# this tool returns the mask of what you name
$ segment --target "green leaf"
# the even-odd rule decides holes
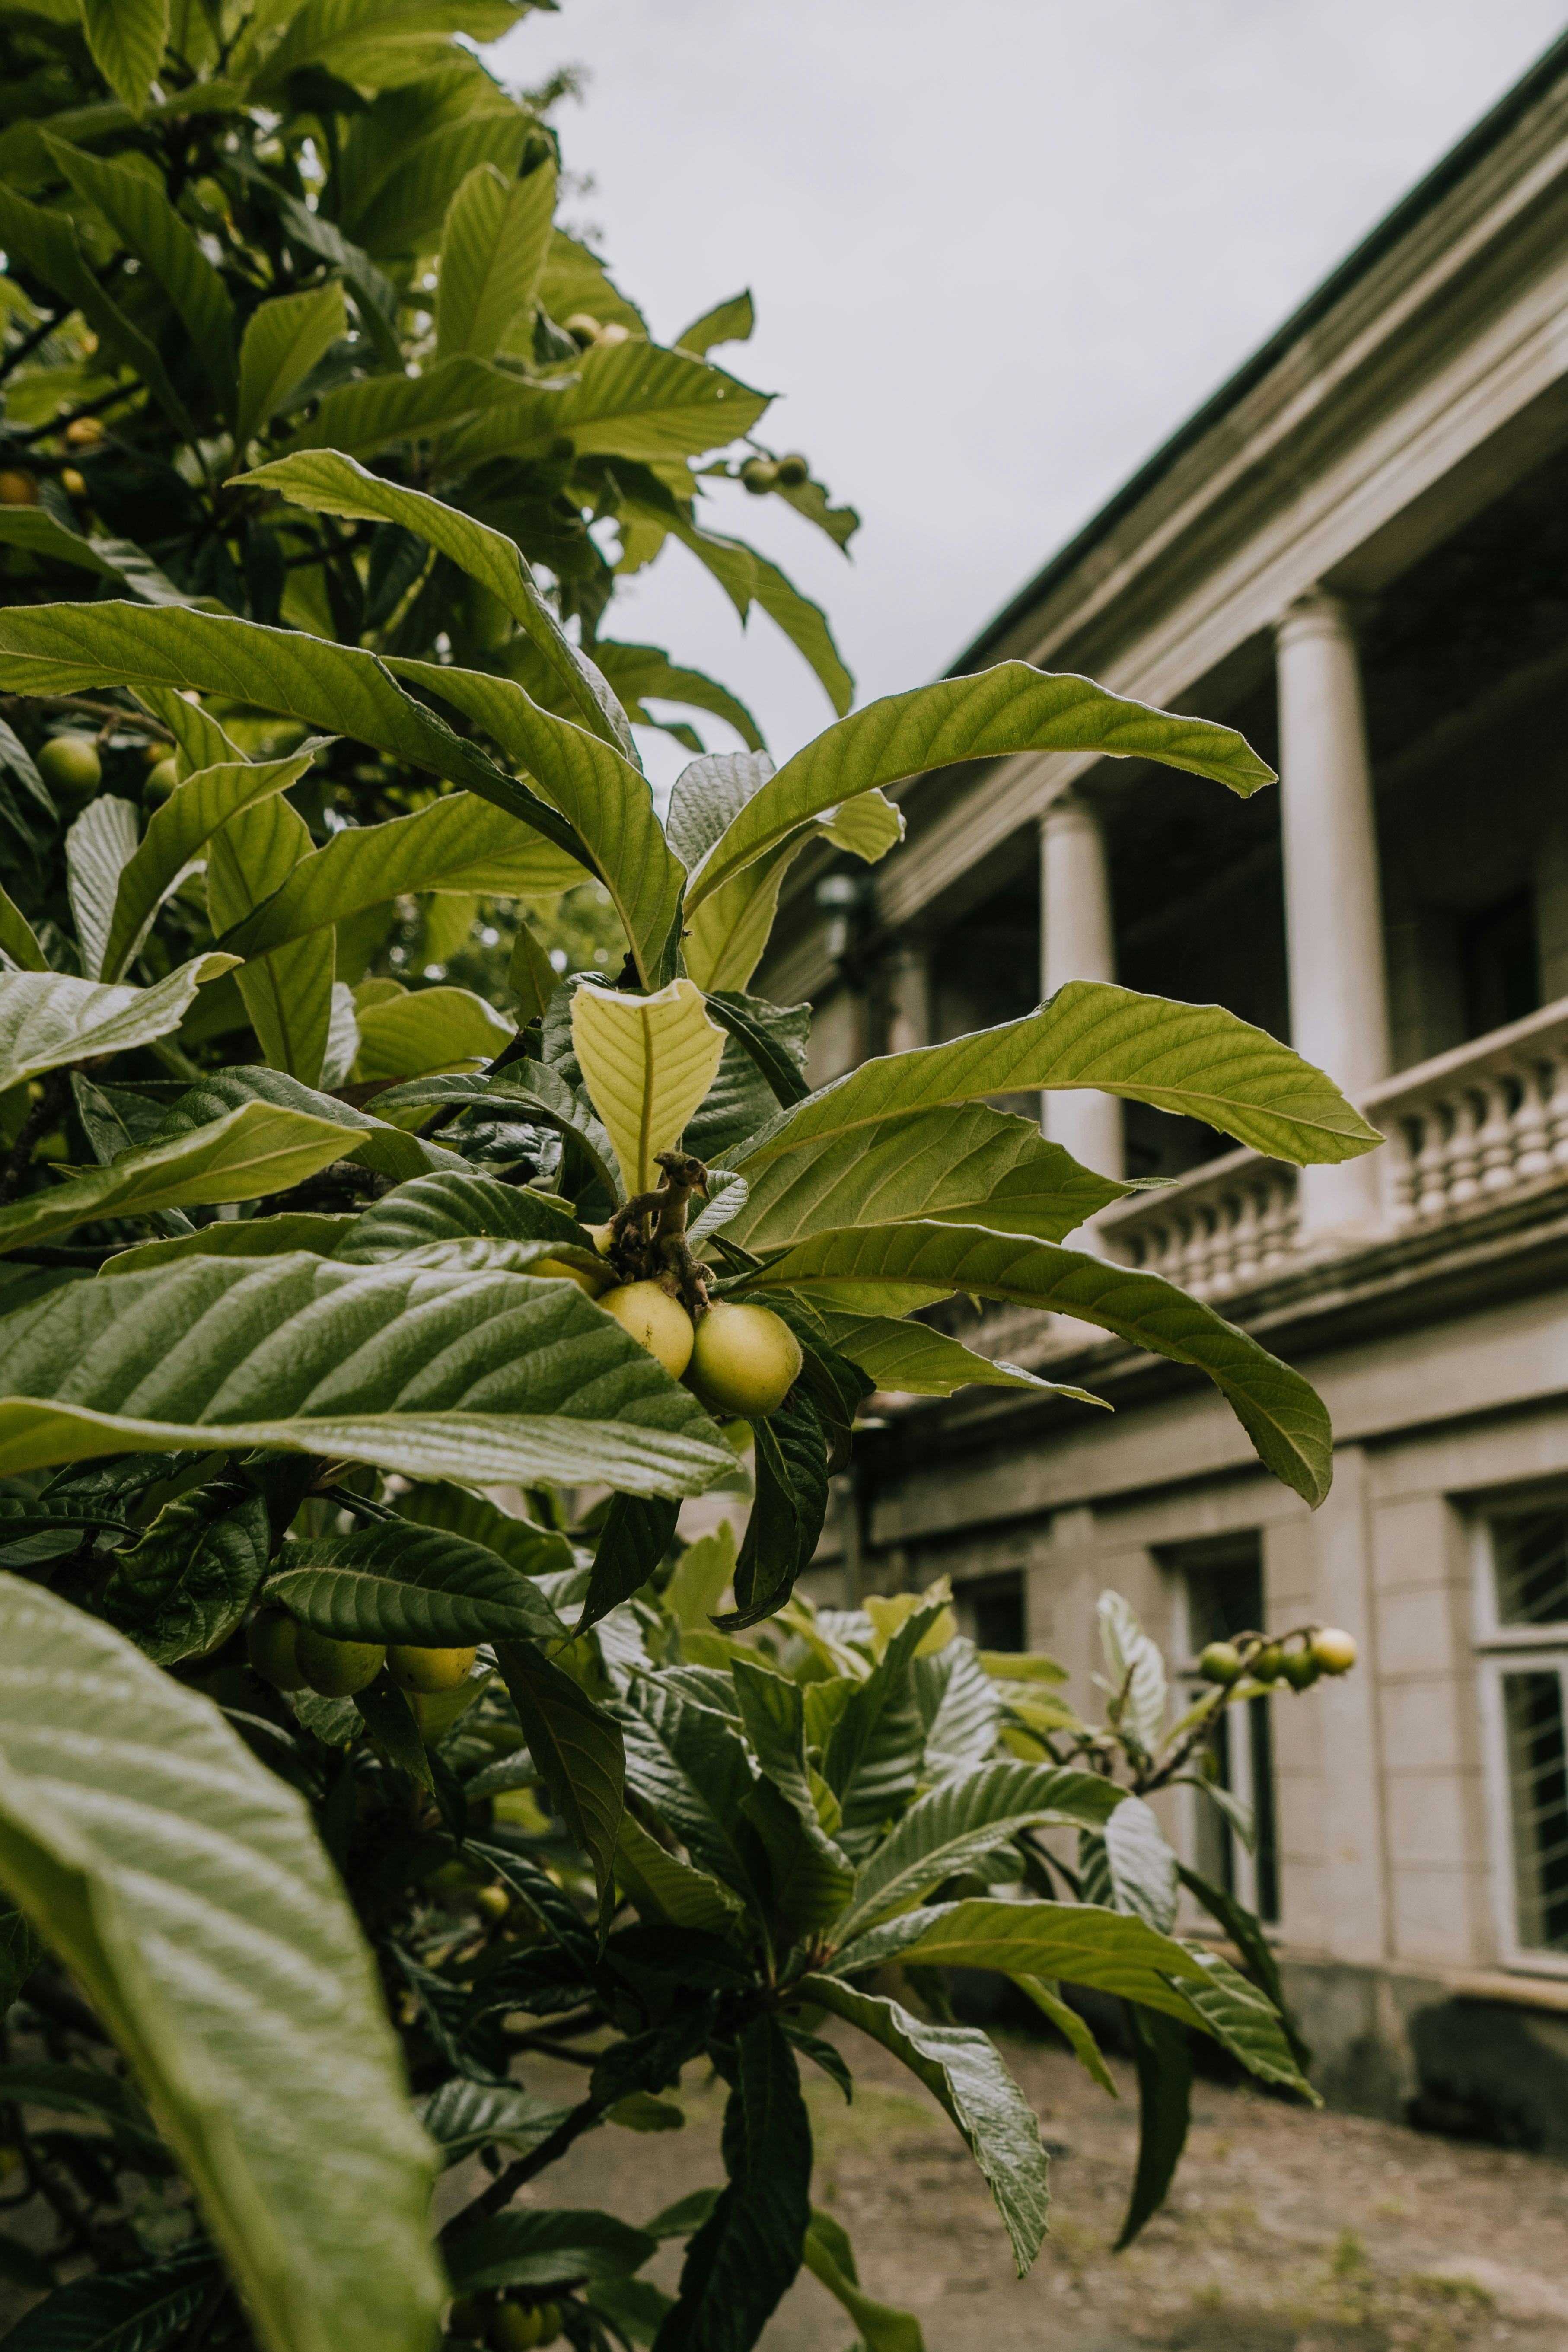
[[[240,349],[238,390],[234,435],[237,461],[242,465],[248,444],[274,417],[283,415],[315,367],[347,328],[342,284],[334,279],[306,292],[276,297],[258,304],[247,321]]]
[[[44,2061],[26,2061],[0,2065],[0,2097],[9,2103],[42,2105],[55,2112],[91,2115],[110,2124],[119,2137],[161,2147],[153,2118],[130,2080],[97,2065],[80,2065]]]
[[[609,2214],[592,2210],[513,2209],[479,2222],[451,2242],[446,2250],[453,2285],[461,2293],[512,2286],[542,2288],[584,2281],[624,2277],[640,2268],[658,2248],[654,2238]]]
[[[280,946],[271,953],[251,959],[235,976],[237,990],[268,1063],[314,1087],[322,1076],[333,1039],[335,941],[331,934],[316,933]],[[209,920],[218,933],[241,926],[287,882],[293,870],[312,854],[312,838],[303,818],[281,795],[274,794],[236,813],[210,841],[205,881]]]
[[[621,1727],[563,1671],[536,1653],[509,1641],[497,1641],[496,1655],[533,1759],[546,1781],[554,1808],[592,1865],[602,1908],[612,1882],[617,1835],[625,1801],[626,1756]]]
[[[734,1527],[729,1519],[721,1519],[716,1531],[691,1543],[683,1553],[663,1593],[663,1604],[683,1628],[702,1629],[732,1580],[736,1557]]]
[[[237,389],[234,307],[223,280],[153,176],[82,152],[45,133],[45,143],[54,162],[79,195],[104,215],[118,237],[163,287],[222,407],[231,413]],[[150,0],[114,0],[113,16],[132,17],[147,9]]]
[[[659,2352],[748,2352],[796,2274],[810,2219],[811,2135],[795,2059],[775,2017],[763,2013],[742,2025],[735,2036],[735,2074],[725,2114],[722,2145],[727,2184],[708,2219],[689,2242],[680,2277],[679,2299],[659,2330]]]
[[[663,1920],[703,1933],[722,1936],[733,1928],[743,1908],[739,1897],[720,1880],[667,1851],[628,1811],[623,1814],[618,1827],[614,1875],[645,1919]]]
[[[267,1509],[261,1495],[240,1496],[222,1485],[203,1488],[166,1505],[145,1534],[119,1553],[100,1602],[104,1619],[158,1664],[165,1666],[214,1651],[240,1624],[266,1571],[271,1539]]]
[[[832,1228],[894,1223],[918,1218],[1058,1241],[1100,1209],[1133,1190],[1081,1168],[1061,1147],[1045,1140],[1036,1122],[975,1102],[906,1113],[796,1138],[792,1121],[775,1120],[770,1130],[777,1148],[742,1149],[736,1156],[751,1187],[749,1202],[728,1238],[758,1254]],[[800,1108],[804,1125],[811,1105]]]
[[[826,730],[790,761],[737,817],[694,879],[689,904],[694,906],[802,823],[858,793],[968,759],[1003,757],[1025,751],[1075,752],[1152,760],[1217,781],[1246,797],[1275,776],[1235,731],[1206,720],[1176,717],[1110,693],[1087,678],[1047,674],[1014,660],[976,675],[960,677],[879,700]]]
[[[134,117],[140,118],[144,111],[152,83],[160,70],[169,29],[169,0],[82,0],[81,16],[93,61]]]
[[[41,947],[31,927],[5,889],[0,885],[0,948],[23,971],[44,972],[49,969]]]
[[[945,1396],[968,1384],[1038,1389],[1085,1402],[1101,1404],[1103,1401],[1079,1388],[1050,1382],[1038,1375],[1001,1361],[992,1361],[928,1325],[879,1317],[860,1318],[829,1313],[827,1319],[835,1349],[867,1373],[878,1390],[889,1393]]]
[[[116,980],[139,950],[153,915],[198,852],[234,814],[296,783],[331,739],[314,738],[289,759],[255,763],[240,761],[205,767],[187,777],[153,813],[142,843],[120,874],[102,967],[104,977]]]
[[[0,1255],[101,1217],[144,1215],[154,1210],[251,1200],[300,1182],[342,1155],[342,1131],[329,1122],[261,1103],[250,1103],[193,1134],[131,1150],[106,1167],[84,1171],[47,1191],[34,1192],[0,1209]]]
[[[1017,1972],[1009,1979],[1058,2031],[1092,2079],[1113,2098],[1121,2095],[1088,2023],[1060,1997],[1058,1987],[1037,1976]]]
[[[0,608],[0,689],[47,695],[104,686],[192,688],[237,697],[265,710],[326,728],[466,787],[542,832],[574,856],[582,847],[558,814],[397,687],[374,655],[291,631],[184,609],[149,609],[108,603]]]
[[[240,761],[246,756],[216,719],[197,702],[166,686],[142,685],[134,698],[174,738],[177,773],[182,781],[204,767]]]
[[[384,1664],[369,1685],[353,1695],[352,1703],[372,1739],[392,1764],[403,1770],[434,1796],[437,1789],[426,1745],[410,1700],[394,1681]]]
[[[338,1640],[453,1649],[498,1639],[557,1642],[566,1631],[540,1589],[500,1558],[479,1545],[442,1531],[385,1522],[341,1537],[290,1544],[280,1557],[281,1571],[268,1582],[268,1595],[310,1629]]]
[[[435,1244],[477,1235],[502,1239],[582,1244],[584,1232],[570,1216],[523,1188],[504,1184],[495,1179],[442,1172],[415,1179],[374,1202],[353,1223],[337,1254],[347,1264],[374,1265]]]
[[[146,1270],[180,1258],[201,1255],[268,1257],[301,1250],[330,1257],[360,1221],[351,1213],[289,1212],[272,1216],[237,1220],[216,1220],[188,1234],[138,1244],[116,1253],[100,1269],[100,1278]]]
[[[1114,2250],[1123,2250],[1163,2201],[1185,2143],[1190,2112],[1191,2059],[1185,2028],[1175,2020],[1128,2005],[1126,2011],[1140,2089],[1140,2138],[1137,2168],[1130,2206]]]
[[[1000,1760],[941,1786],[916,1801],[858,1873],[851,1906],[837,1924],[836,1939],[842,1943],[885,1915],[908,1909],[942,1880],[961,1874],[972,1861],[1011,1843],[1025,1828],[1046,1824],[1107,1825],[1120,1808],[1121,1791],[1097,1773]]]
[[[516,2086],[487,2084],[455,2075],[415,2104],[414,2114],[423,2131],[438,2147],[447,2168],[491,2145],[524,2154],[544,2144],[573,2111],[541,2100]]]
[[[313,415],[289,438],[286,453],[338,448],[349,456],[369,457],[394,443],[430,440],[476,417],[482,424],[484,412],[516,396],[517,377],[472,356],[459,355],[433,363],[416,377],[399,372],[353,381],[324,393]]]
[[[1143,1630],[1136,1614],[1121,1594],[1107,1591],[1100,1594],[1097,1608],[1097,1623],[1112,1692],[1113,1723],[1152,1755],[1160,1745],[1167,1707],[1167,1684],[1163,1657],[1158,1646]],[[1168,1890],[1173,1916],[1174,1882]],[[1169,1918],[1154,1924],[1169,1926]]]
[[[404,1488],[394,1499],[400,1515],[417,1526],[443,1528],[499,1555],[529,1578],[568,1575],[574,1571],[574,1549],[563,1535],[508,1513],[486,1498],[448,1485],[420,1485]]]
[[[777,1101],[787,1106],[805,1098],[808,1089],[803,1072],[805,1034],[809,1027],[809,1007],[783,1007],[732,991],[710,991],[704,998],[713,1017],[740,1044]]]
[[[66,834],[68,894],[87,979],[95,981],[104,977],[103,960],[121,873],[135,856],[139,833],[137,813],[132,803],[112,795],[101,794],[90,802]]]
[[[783,1410],[754,1422],[756,1499],[740,1549],[734,1576],[735,1609],[715,1622],[721,1632],[736,1633],[762,1621],[785,1604],[797,1578],[809,1566],[821,1534],[828,1496],[827,1454],[822,1422],[813,1400],[798,1386]]]
[[[512,322],[525,313],[531,317],[550,247],[556,191],[555,168],[547,163],[521,180],[510,180],[488,162],[468,172],[450,201],[441,238],[440,278],[436,309],[437,359],[463,352],[490,360]]]
[[[297,1255],[259,1260],[199,1257],[108,1282],[78,1282],[19,1309],[0,1325],[8,1400],[0,1403],[0,1475],[112,1453],[221,1444],[263,1446],[374,1464],[415,1478],[455,1478],[478,1485],[606,1483],[644,1494],[697,1492],[733,1463],[704,1410],[572,1281],[546,1282],[510,1273],[465,1275],[385,1266],[361,1270]]]
[[[386,1078],[404,1079],[434,1071],[481,1067],[509,1046],[515,1033],[511,1023],[495,1012],[485,998],[456,986],[437,986],[392,998],[362,1010],[357,1016],[360,1044],[353,1072],[357,1083]]]
[[[155,2264],[128,2272],[79,2277],[28,2312],[6,2335],[7,2352],[154,2352],[174,2342],[195,2322],[222,2274],[209,2242],[204,2237]]]
[[[273,89],[304,66],[314,65],[352,84],[385,89],[453,56],[449,35],[459,32],[479,44],[496,40],[516,25],[522,12],[521,0],[310,0],[297,10],[269,9],[253,20],[251,40],[282,17],[288,19],[283,39],[268,52],[257,87]],[[247,49],[238,49],[236,63],[247,58]]]
[[[1312,2063],[1312,2053],[1299,2032],[1289,2006],[1274,1950],[1258,1917],[1226,1891],[1178,1863],[1178,1878],[1225,1929],[1237,1947],[1253,1979],[1279,2014],[1281,2023],[1300,2070],[1305,2074]]]
[[[806,1761],[804,1696],[800,1686],[759,1664],[737,1658],[731,1670],[745,1730],[765,1780],[744,1804],[769,1855],[775,1900],[791,1922],[806,1930],[822,1927],[840,1914],[855,1883],[854,1865],[826,1831],[819,1817]]]
[[[703,672],[673,664],[666,652],[655,646],[623,643],[598,638],[594,650],[600,667],[630,715],[648,724],[663,724],[643,708],[644,698],[682,704],[722,719],[754,751],[762,749],[762,740],[753,717],[747,707]]]
[[[926,2023],[889,2000],[856,1991],[835,1977],[813,1974],[799,1979],[796,1991],[861,2030],[900,2060],[924,2084],[959,2129],[986,2179],[1007,2231],[1020,2278],[1030,2269],[1046,2231],[1048,2208],[1047,2159],[1040,2145],[1037,2119],[986,2034],[977,2029]]]
[[[825,1774],[840,1801],[843,1815],[838,1840],[856,1860],[866,1856],[912,1797],[930,1734],[913,1672],[919,1643],[936,1627],[944,1603],[923,1603],[897,1629],[867,1679],[851,1691],[826,1743]]]
[[[627,1783],[637,1796],[660,1817],[699,1869],[743,1895],[760,1911],[752,1873],[761,1854],[742,1809],[755,1786],[755,1777],[736,1723],[714,1706],[700,1703],[668,1674],[634,1676],[617,1715],[625,1736]],[[733,1690],[727,1675],[711,1677],[732,1704]]]
[[[6,1899],[0,1895],[0,1999],[7,2011],[43,1956],[43,1945],[25,1915]]]
[[[138,329],[105,291],[82,252],[76,226],[68,214],[34,205],[0,183],[0,245],[11,257],[48,285],[69,309],[79,310],[107,352],[135,372],[183,439],[193,436],[191,421],[154,344]],[[96,0],[106,15],[113,10],[117,0]]]
[[[611,1139],[584,1097],[551,1065],[525,1061],[510,1065],[505,1073],[489,1076],[442,1076],[415,1080],[377,1097],[389,1111],[449,1103],[493,1116],[509,1111],[521,1119],[543,1124],[573,1136],[584,1152],[594,1175],[615,1201],[621,1197]]]
[[[150,604],[184,604],[189,601],[141,550],[129,541],[98,536],[89,539],[68,528],[44,508],[17,508],[0,511],[0,543],[18,547],[45,559],[64,562],[110,580]]]
[[[613,1495],[597,1542],[591,1578],[574,1633],[579,1636],[646,1585],[665,1555],[675,1534],[679,1506],[669,1499]]]
[[[803,2247],[805,2264],[851,2315],[866,2352],[925,2352],[924,2336],[915,2315],[877,2302],[862,2292],[848,2237],[834,2218],[814,2210]]]
[[[257,1100],[303,1112],[344,1129],[341,1156],[400,1181],[437,1170],[464,1173],[467,1165],[457,1155],[300,1083],[284,1072],[254,1066],[205,1072],[164,1115],[159,1132],[164,1138],[191,1133],[248,1101]]]
[[[1178,1900],[1176,1859],[1152,1809],[1141,1799],[1130,1795],[1100,1832],[1079,1834],[1079,1863],[1083,1900],[1140,1916],[1162,1933],[1169,1933],[1174,1922]]]
[[[615,345],[600,344],[584,352],[574,373],[562,383],[519,390],[513,378],[511,394],[452,434],[446,446],[445,463],[462,472],[494,456],[542,457],[558,438],[570,438],[579,457],[598,453],[649,462],[706,451],[749,432],[773,397],[754,391],[721,371],[683,352],[633,340]]]
[[[1327,1412],[1308,1382],[1240,1330],[1159,1277],[1115,1265],[1096,1256],[1009,1236],[912,1222],[902,1225],[816,1235],[746,1278],[743,1295],[802,1288],[820,1306],[884,1314],[904,1313],[960,1291],[1062,1313],[1205,1372],[1225,1396],[1267,1467],[1315,1507],[1328,1492],[1332,1474],[1332,1440]]]
[[[754,1139],[746,1171],[756,1181],[752,1164],[877,1126],[888,1118],[1010,1091],[1091,1087],[1202,1120],[1259,1150],[1300,1162],[1335,1161],[1372,1149],[1379,1138],[1328,1079],[1276,1041],[1217,1006],[1186,1006],[1099,982],[1074,982],[1023,1019],[942,1045],[871,1061],[828,1086]]]
[[[620,292],[607,274],[605,266],[584,244],[558,229],[552,237],[539,299],[552,319],[563,320],[580,310],[601,322],[623,324],[632,335],[647,337],[648,329],[641,311]]]
[[[0,1875],[77,1979],[130,2063],[268,2345],[279,2352],[426,2352],[442,2291],[424,2231],[430,2161],[402,2100],[399,2058],[368,1954],[301,1800],[256,1760],[207,1701],[184,1689],[110,1630],[39,1588],[0,1577],[5,1733],[0,1751]],[[323,2176],[319,2152],[330,2140],[341,2159]]]
[[[749,289],[702,314],[674,339],[675,348],[703,357],[718,343],[748,341],[754,327],[754,309]]]
[[[296,504],[314,511],[394,522],[419,535],[494,594],[535,646],[552,680],[571,704],[575,719],[637,761],[636,750],[625,712],[601,673],[571,642],[535,583],[531,566],[516,544],[503,534],[420,491],[389,485],[333,448],[286,457],[241,478],[247,486],[275,489]]]
[[[611,894],[646,988],[657,986],[668,942],[678,919],[684,872],[668,847],[646,777],[613,746],[535,706],[512,681],[448,666],[396,658],[387,668],[447,701],[487,732],[507,755],[527,770],[556,813],[555,824],[571,836],[563,845],[592,865]]]
[[[593,1103],[614,1144],[627,1197],[651,1190],[660,1180],[654,1154],[675,1148],[712,1084],[724,1046],[724,1034],[707,1015],[700,992],[688,980],[678,979],[656,994],[639,998],[582,983],[572,997],[572,1039]]]

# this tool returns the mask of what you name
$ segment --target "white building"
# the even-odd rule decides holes
[[[1225,1404],[1203,1379],[1059,1320],[988,1313],[973,1343],[1099,1389],[1115,1417],[993,1390],[901,1408],[868,1440],[811,1579],[823,1598],[953,1577],[968,1622],[994,1644],[1052,1648],[1086,1687],[1095,1591],[1117,1586],[1178,1656],[1225,1626],[1325,1620],[1355,1632],[1364,1664],[1349,1680],[1256,1706],[1227,1762],[1264,1823],[1258,1859],[1176,1811],[1171,1827],[1277,1923],[1289,1980],[1334,2095],[1350,2104],[1568,2150],[1568,41],[1559,45],[974,643],[961,670],[1011,656],[1239,726],[1283,780],[1244,805],[1216,786],[1141,764],[1037,755],[924,774],[902,793],[909,838],[869,881],[848,951],[837,961],[814,892],[833,862],[801,863],[762,986],[818,1005],[816,1080],[861,1058],[1014,1016],[1074,975],[1230,1006],[1331,1070],[1389,1139],[1374,1156],[1303,1175],[1166,1115],[1085,1095],[1050,1100],[1048,1131],[1102,1171],[1181,1179],[1105,1214],[1098,1246],[1182,1281],[1308,1374],[1330,1406],[1338,1441],[1333,1493],[1315,1516],[1262,1473]]]

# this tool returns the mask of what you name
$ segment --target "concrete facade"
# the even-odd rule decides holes
[[[1087,1705],[1095,1593],[1114,1585],[1189,1666],[1207,1610],[1258,1603],[1268,1630],[1321,1620],[1356,1634],[1362,1668],[1238,1729],[1227,1769],[1268,1818],[1264,1859],[1221,1841],[1181,1790],[1163,1798],[1172,1835],[1274,1916],[1283,1966],[1332,2095],[1349,2104],[1568,2153],[1568,43],[1560,44],[1276,337],[974,643],[960,670],[1016,657],[1240,727],[1282,777],[1251,802],[1140,762],[1032,755],[926,774],[901,790],[908,839],[874,874],[850,952],[832,961],[813,891],[836,861],[815,852],[795,870],[762,988],[818,1007],[814,1077],[1021,1013],[1071,976],[1230,1006],[1330,1069],[1389,1139],[1374,1156],[1301,1176],[1188,1122],[1087,1093],[1047,1097],[1047,1131],[1105,1172],[1176,1180],[1103,1213],[1085,1244],[1178,1280],[1304,1371],[1328,1403],[1336,1431],[1336,1482],[1317,1514],[1268,1478],[1222,1400],[1199,1378],[1055,1317],[951,1309],[968,1344],[1098,1390],[1114,1417],[1024,1392],[970,1390],[941,1402],[889,1400],[839,1502],[810,1582],[827,1601],[952,1577],[967,1618],[1060,1655]]]

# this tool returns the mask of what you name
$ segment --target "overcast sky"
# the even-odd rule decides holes
[[[940,675],[974,634],[1568,25],[1562,0],[562,0],[558,16],[532,16],[490,54],[510,81],[531,83],[566,61],[588,69],[587,100],[559,116],[568,164],[596,184],[563,208],[571,226],[592,225],[619,281],[667,341],[712,303],[750,285],[759,314],[755,337],[713,355],[749,383],[783,394],[758,430],[775,448],[797,446],[864,520],[849,561],[779,503],[724,488],[704,509],[710,527],[752,536],[828,614],[862,700]],[[616,608],[612,634],[659,644],[744,695],[780,759],[832,717],[816,680],[760,612],[743,636],[725,597],[685,551],[672,546]],[[704,720],[710,748],[730,748],[728,730]]]

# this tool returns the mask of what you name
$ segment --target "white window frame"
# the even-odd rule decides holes
[[[1507,1672],[1556,1672],[1563,1696],[1564,1721],[1568,1724],[1568,1621],[1530,1626],[1501,1624],[1497,1611],[1496,1568],[1491,1532],[1493,1517],[1565,1505],[1561,1488],[1546,1491],[1528,1490],[1491,1496],[1472,1519],[1477,1691],[1482,1737],[1487,1818],[1496,1937],[1500,1965],[1516,1972],[1568,1979],[1568,1956],[1523,1946],[1519,1939],[1515,1832],[1502,1681]]]

